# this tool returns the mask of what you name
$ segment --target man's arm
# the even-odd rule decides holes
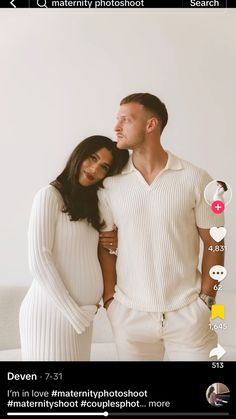
[[[104,285],[103,302],[106,303],[106,301],[108,301],[106,305],[105,303],[104,305],[106,309],[107,309],[111,302],[115,291],[116,279],[116,257],[115,255],[111,255],[107,249],[103,248],[101,244],[99,244],[98,249],[98,256],[102,270]]]
[[[204,246],[203,256],[202,263],[202,282],[201,293],[215,297],[216,293],[216,289],[215,291],[213,286],[218,285],[218,281],[214,280],[210,277],[209,272],[212,266],[217,265],[224,265],[224,251],[215,251],[215,252],[208,250],[209,246],[213,246],[220,245],[218,246],[224,245],[224,240],[218,243],[217,243],[211,238],[209,229],[198,228],[199,235],[203,242]]]

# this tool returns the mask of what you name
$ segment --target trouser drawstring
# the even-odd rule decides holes
[[[164,326],[165,314],[166,313],[162,313],[162,317],[161,321],[162,327]]]

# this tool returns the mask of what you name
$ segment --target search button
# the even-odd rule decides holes
[[[46,1],[47,0],[37,0],[37,6],[43,8],[43,7],[47,8]]]

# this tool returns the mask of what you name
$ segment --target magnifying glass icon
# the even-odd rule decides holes
[[[47,8],[46,1],[47,0],[37,0],[37,6],[43,8],[43,7]]]

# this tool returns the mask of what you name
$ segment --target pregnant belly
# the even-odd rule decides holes
[[[96,271],[86,272],[81,271],[76,273],[76,275],[72,276],[67,276],[66,281],[65,279],[65,284],[70,294],[75,300],[79,304],[97,304],[101,300],[103,292],[103,282],[102,275],[100,269]]]

